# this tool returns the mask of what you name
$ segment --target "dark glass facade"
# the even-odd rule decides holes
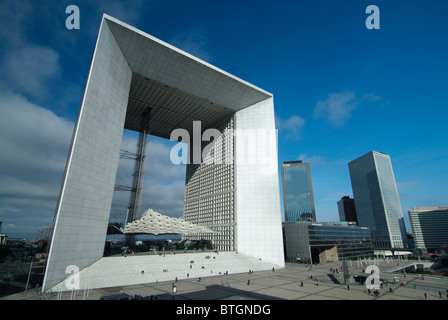
[[[408,211],[415,243],[415,248],[421,252],[438,253],[448,252],[448,207],[414,207],[413,210]]]
[[[309,163],[304,163],[301,161],[292,161],[288,162],[283,162],[282,167],[283,195],[285,217],[285,221],[316,221],[313,192],[312,188],[310,167]]]
[[[335,223],[299,222],[285,222],[283,225],[284,229],[285,255],[288,262],[300,261],[306,263],[320,263],[328,261],[352,260],[360,258],[370,257],[374,256],[374,251],[370,228],[358,227],[347,222]]]
[[[313,253],[313,248],[322,247],[330,247],[337,246],[339,260],[350,259],[360,257],[367,257],[373,255],[373,246],[370,229],[366,228],[350,227],[331,225],[309,225],[308,227],[310,246]]]
[[[341,221],[352,222],[356,222],[354,223],[358,224],[354,199],[349,197],[350,196],[345,196],[341,198],[341,200],[337,202],[338,208],[338,209],[340,220]]]

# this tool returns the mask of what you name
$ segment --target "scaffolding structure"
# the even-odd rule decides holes
[[[131,186],[115,185],[115,191],[130,191],[129,203],[127,209],[127,215],[125,221],[125,225],[140,218],[140,212],[142,191],[144,178],[146,158],[147,157],[146,153],[148,141],[150,113],[149,107],[144,113],[142,120],[141,130],[139,132],[136,154],[128,151],[121,150],[120,155],[120,159],[129,159],[134,160],[134,167]],[[131,234],[126,234],[126,246],[132,246],[135,244],[135,236]]]

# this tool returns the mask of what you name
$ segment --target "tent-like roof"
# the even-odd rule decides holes
[[[140,219],[127,223],[124,230],[124,234],[151,234],[155,235],[172,234],[182,234],[184,235],[202,233],[217,233],[209,228],[204,226],[200,226],[186,221],[184,219],[171,217],[160,214],[152,209],[149,209],[144,212]]]

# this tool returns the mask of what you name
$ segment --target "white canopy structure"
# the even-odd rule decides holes
[[[144,212],[140,219],[127,223],[124,229],[124,234],[150,234],[154,235],[171,234],[182,234],[184,235],[202,233],[217,233],[209,228],[204,226],[200,226],[186,221],[183,219],[166,216],[159,213],[150,208]]]

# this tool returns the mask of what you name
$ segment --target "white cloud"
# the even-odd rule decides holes
[[[410,181],[396,181],[398,191],[399,190],[410,190],[418,188],[421,183],[421,181],[419,180],[412,180]]]
[[[33,25],[33,6],[29,3],[25,2],[18,4],[17,1],[6,1],[0,4],[0,52],[2,52],[0,63],[0,70],[1,78],[8,83],[8,87],[26,94],[34,98],[43,99],[49,94],[48,89],[48,81],[59,75],[60,68],[59,63],[59,55],[56,51],[49,47],[38,45],[29,38],[26,33],[26,29]]]
[[[24,1],[8,0],[0,2],[0,44],[5,45],[15,45],[21,43],[25,40],[24,35],[24,29],[27,23],[33,14],[33,8],[31,4]]]
[[[301,117],[296,115],[292,115],[289,117],[285,119],[277,115],[275,116],[276,126],[280,133],[285,133],[285,134],[287,138],[296,139],[300,139],[301,137],[302,132],[303,128],[305,125],[305,119]]]
[[[2,116],[0,119],[0,147],[2,151],[0,155],[0,169],[3,174],[12,174],[16,177],[29,179],[33,177],[39,178],[48,177],[47,173],[55,171],[59,171],[63,170],[70,140],[73,128],[73,123],[60,117],[48,110],[30,102],[21,96],[10,92],[3,92],[0,92],[0,108]]]
[[[342,127],[352,116],[353,111],[362,103],[367,102],[374,102],[382,99],[382,98],[372,93],[364,94],[359,100],[353,91],[345,91],[341,93],[332,93],[328,95],[327,99],[318,101],[315,107],[313,115],[313,119],[324,118],[331,125],[335,127]]]
[[[48,110],[30,102],[20,95],[3,90],[0,93],[0,141],[0,213],[2,220],[17,227],[13,231],[18,231],[20,226],[27,226],[27,232],[32,230],[31,226],[35,226],[37,231],[41,226],[51,224],[52,220],[73,128],[73,123],[60,117]],[[7,232],[6,225],[4,232]]]
[[[129,24],[135,24],[141,16],[142,7],[145,1],[141,0],[137,0],[122,2],[124,1],[110,0],[97,0],[95,4],[97,7],[99,12],[103,12]]]
[[[7,51],[2,62],[1,69],[9,83],[14,87],[34,97],[41,98],[45,97],[48,93],[46,83],[49,79],[59,74],[59,56],[57,52],[50,48],[29,44],[24,44],[21,46]]]
[[[355,93],[347,91],[342,93],[332,93],[328,95],[327,99],[318,101],[314,110],[313,118],[325,118],[329,124],[338,127],[344,125],[348,119],[350,119],[353,111],[357,108],[359,103],[356,98]]]
[[[371,101],[369,102],[377,101],[381,100],[381,97],[371,93],[367,94],[364,94],[362,98],[363,101]]]
[[[170,156],[171,146],[176,143],[168,140],[150,136],[148,141],[144,180],[142,193],[141,212],[151,208],[165,215],[177,217],[182,216],[183,212],[185,185],[185,165],[173,165],[170,160]],[[129,200],[130,193],[123,191],[115,191],[114,196],[113,205],[111,213],[111,219],[115,221],[124,221]],[[132,176],[134,165],[134,161],[130,159],[120,159],[119,166],[117,172],[117,184],[128,186],[132,186]],[[131,152],[135,152],[137,144],[137,133],[126,131],[122,144],[122,149]]]
[[[136,26],[143,15],[146,9],[159,6],[158,1],[153,1],[135,0],[131,1],[111,0],[98,0],[94,1],[87,1],[80,6],[81,25],[81,29],[87,29],[87,35],[93,39],[97,38],[102,16],[104,13],[133,26]],[[83,17],[92,15],[96,19],[87,23],[82,22],[87,20]]]
[[[5,224],[4,232],[35,232],[46,225],[51,225],[73,130],[74,123],[58,116],[49,110],[30,102],[22,96],[3,90],[0,94],[0,147],[0,215]],[[183,212],[185,174],[185,166],[174,166],[170,161],[171,142],[154,137],[149,137],[148,153],[145,177],[144,196],[142,207],[150,207],[169,216],[181,216]],[[120,160],[119,172],[117,172],[117,184],[131,185],[134,162],[130,160]],[[129,192],[115,193],[118,198],[113,202],[121,208],[112,208],[112,215],[122,214],[124,219],[129,198]],[[136,136],[124,136],[122,147],[131,152],[135,151],[137,141]],[[7,228],[7,224],[15,224],[15,229]]]
[[[328,163],[328,161],[326,157],[320,156],[309,156],[306,154],[303,153],[298,155],[298,160],[302,160],[304,162],[310,163],[310,166],[326,166]]]
[[[206,50],[208,38],[206,29],[200,25],[195,25],[178,31],[168,42],[174,46],[179,48],[184,51],[207,62],[211,62],[213,59],[212,55]]]

